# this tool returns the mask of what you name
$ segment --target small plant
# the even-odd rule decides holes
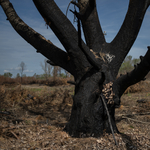
[[[28,120],[26,120],[24,121],[26,125],[30,125],[32,123]]]
[[[150,96],[150,93],[147,93],[146,97],[147,95],[147,97]]]
[[[1,108],[3,109],[0,109],[1,112],[2,110],[2,112],[7,110],[5,108]]]
[[[29,90],[32,90],[30,91],[37,92],[43,90],[40,88],[33,88]]]
[[[133,128],[135,128],[131,125],[128,127]]]
[[[130,97],[131,97],[131,93],[129,91],[127,95]]]

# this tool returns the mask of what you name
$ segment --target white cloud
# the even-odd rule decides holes
[[[10,70],[4,70],[4,73],[11,72]]]
[[[32,70],[24,70],[25,73],[31,73],[35,71]]]
[[[20,69],[22,67],[15,67],[17,68],[12,68],[4,70],[4,72],[14,72]],[[27,70],[29,69],[23,71],[26,73],[31,73],[35,71],[31,70]]]
[[[21,68],[22,67],[18,67],[14,68],[14,70],[20,70]]]

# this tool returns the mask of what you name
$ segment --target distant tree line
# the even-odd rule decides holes
[[[43,77],[44,76],[47,81],[48,77],[53,77],[53,80],[56,80],[56,77],[70,77],[71,76],[70,73],[58,66],[53,66],[48,63],[46,59],[45,58],[44,63],[45,64],[41,63],[42,70],[44,71]],[[36,75],[36,78],[40,77]]]
[[[37,75],[36,73],[32,76],[38,79],[44,79],[48,80],[49,77],[53,77],[54,81],[57,77],[63,77],[63,78],[72,76],[70,74],[70,73],[58,66],[53,66],[48,63],[47,62],[46,58],[44,61],[44,65],[41,61],[41,65],[42,69],[44,72],[43,74]],[[119,72],[119,74],[124,74],[131,71],[134,67],[134,65],[135,65],[140,62],[140,59],[134,58],[133,59],[131,55],[130,55],[126,57],[121,66]],[[26,66],[24,62],[21,62],[19,65],[19,69],[20,73],[17,73],[16,78],[20,78],[20,76],[22,81],[22,77],[26,77],[26,74],[23,74],[23,73],[26,68]],[[5,77],[9,77],[10,79],[13,75],[13,74],[9,72],[5,72],[3,76]]]
[[[5,72],[7,73],[4,73],[4,77],[8,77],[11,78],[13,74],[9,72]]]

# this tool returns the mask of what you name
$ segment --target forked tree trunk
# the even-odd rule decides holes
[[[70,119],[65,128],[65,131],[71,135],[76,137],[89,136],[99,136],[106,132],[111,133],[108,114],[110,114],[110,120],[114,132],[118,132],[115,121],[115,108],[120,106],[120,98],[126,89],[131,85],[143,80],[150,69],[150,46],[144,57],[140,56],[141,62],[136,65],[133,71],[117,78],[118,71],[124,59],[135,41],[139,31],[146,11],[150,4],[150,0],[130,0],[129,4],[129,8],[123,23],[118,33],[111,43],[106,43],[105,39],[98,17],[96,5],[96,0],[84,0],[72,1],[70,2],[79,8],[79,12],[72,11],[78,19],[78,32],[65,15],[61,11],[53,0],[32,0],[47,24],[52,30],[58,38],[66,50],[65,52],[46,39],[23,22],[16,13],[11,3],[7,0],[0,0],[0,3],[8,19],[15,30],[40,53],[49,59],[48,63],[52,65],[61,67],[73,75],[75,79],[75,94],[73,100],[73,105]],[[80,22],[82,23],[83,31],[85,36],[86,44],[81,38],[81,27]],[[106,111],[108,107],[108,112]]]

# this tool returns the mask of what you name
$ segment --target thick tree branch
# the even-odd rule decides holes
[[[102,47],[104,43],[105,45],[105,40],[103,32],[101,28],[101,27],[98,16],[96,6],[96,1],[94,0],[78,0],[79,4],[83,7],[80,7],[80,15],[82,15],[82,20],[81,18],[84,33],[87,45],[88,45],[90,49],[94,49],[93,50],[98,52],[98,49],[95,47],[99,47],[99,52]]]
[[[45,20],[46,22],[50,27],[58,38],[67,51],[71,59],[74,63],[76,67],[76,71],[79,76],[85,73],[85,68],[90,67],[90,64],[78,45],[78,34],[76,30],[72,24],[69,20],[62,12],[53,0],[33,0],[34,3],[40,13]],[[82,40],[82,44],[87,48],[87,47],[83,41]]]
[[[90,64],[96,68],[99,69],[101,68],[101,62],[96,58],[97,56],[91,51],[90,50],[81,39],[81,36],[79,31],[77,34],[77,32],[71,23],[61,11],[58,7],[53,0],[52,1],[46,0],[33,0],[37,8],[43,17],[56,35],[62,43],[72,58],[70,59],[74,59],[76,61],[78,60],[79,61],[74,63],[76,64],[78,68],[81,67],[82,67],[82,69],[80,68],[79,71],[86,72],[88,67],[90,67]],[[75,12],[75,14],[78,18],[78,22],[79,24],[79,16],[77,16],[77,12]],[[78,30],[79,28],[80,30],[80,25],[78,24],[79,26]]]
[[[145,13],[150,3],[149,0],[130,0],[129,7],[124,21],[118,33],[114,39],[111,43],[111,53],[116,56],[115,57],[114,61],[112,62],[115,67],[116,73],[119,69],[121,64],[128,53],[134,42],[135,41],[140,29]]]
[[[121,96],[128,87],[144,79],[145,79],[145,77],[148,73],[150,70],[150,47],[148,47],[148,50],[144,57],[141,56],[140,59],[141,57],[141,62],[135,66],[134,70],[129,73],[128,73],[125,75],[120,76],[114,83],[113,86],[118,90],[114,93],[116,94],[116,92],[119,96],[120,98]]]
[[[56,35],[67,51],[71,50],[73,46],[74,47],[77,47],[78,38],[76,29],[74,27],[64,14],[63,14],[59,8],[53,0],[33,0],[34,3],[40,13],[44,19],[46,23],[47,23]]]
[[[97,69],[100,70],[102,65],[102,61],[101,57],[100,57],[95,53],[97,52],[95,52],[91,49],[88,48],[90,47],[85,46],[82,41],[81,38],[81,30],[80,19],[82,19],[82,16],[76,11],[73,12],[71,9],[70,11],[75,14],[78,20],[77,23],[78,21],[78,45],[82,51],[85,55],[90,64]]]
[[[68,57],[67,53],[63,51],[54,45],[48,40],[47,40],[41,35],[35,31],[22,21],[18,15],[16,13],[12,5],[9,1],[10,0],[4,0],[6,1],[0,0],[0,3],[7,17],[7,18],[10,22],[13,27],[19,35],[23,38],[36,49],[37,49],[37,52],[39,52],[49,59],[53,62],[60,66],[69,72],[74,75],[76,74],[74,70],[74,67],[72,63],[68,61]]]

